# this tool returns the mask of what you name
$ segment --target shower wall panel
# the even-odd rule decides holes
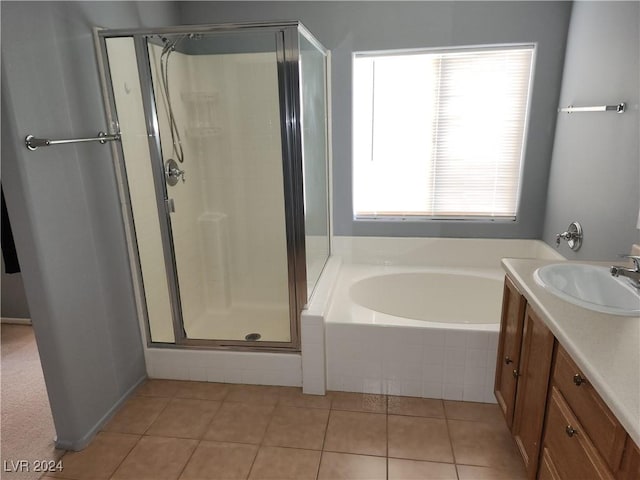
[[[138,252],[144,284],[144,292],[151,336],[154,342],[175,342],[172,322],[171,311],[160,231],[159,213],[157,208],[149,148],[134,46],[132,38],[112,38],[107,41],[109,65],[119,121],[132,210],[138,247]]]
[[[167,197],[174,200],[175,212],[171,214],[171,222],[176,265],[179,282],[182,311],[185,322],[201,317],[205,313],[204,265],[201,259],[200,217],[204,211],[203,185],[201,155],[198,146],[190,140],[192,117],[186,100],[193,90],[189,56],[175,51],[171,55],[168,61],[168,82],[172,109],[180,136],[180,141],[184,154],[184,163],[179,163],[179,168],[185,171],[185,182],[180,181],[174,186],[167,185]],[[160,81],[160,47],[151,44],[149,49],[160,134],[163,160],[178,159],[173,149],[173,142],[170,132],[167,102]]]
[[[231,302],[236,305],[288,307],[287,261],[285,227],[282,158],[279,116],[278,82],[275,53],[196,55],[190,57],[192,85],[195,92],[207,92],[211,94],[211,131],[197,139],[201,147],[203,191],[205,195],[206,215],[215,215],[219,225],[216,237],[228,240],[226,248],[220,244],[210,246],[204,255],[217,257],[223,250],[228,256],[227,264],[216,258],[211,261],[220,265],[219,271],[210,276],[219,281],[210,285],[213,292],[219,289],[221,278],[229,277]]]

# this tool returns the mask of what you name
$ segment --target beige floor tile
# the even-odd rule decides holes
[[[504,424],[505,420],[497,404],[479,403],[472,402],[452,401],[444,400],[445,415],[449,419],[458,420],[486,422],[494,422]]]
[[[175,394],[175,398],[185,398],[206,400],[223,401],[230,389],[230,385],[221,383],[199,382],[182,382],[179,386]]]
[[[302,389],[299,387],[284,387],[280,392],[279,401],[279,405],[291,406],[296,407],[314,408],[329,409],[331,406],[331,395],[311,395],[302,393]]]
[[[389,457],[447,463],[454,463],[446,420],[443,419],[388,415],[388,452]]]
[[[259,405],[268,405],[275,406],[278,401],[280,391],[279,387],[255,385],[230,385],[229,392],[225,400],[229,402],[238,402]]]
[[[322,450],[326,427],[329,414],[329,410],[323,409],[278,406],[275,410],[270,424],[269,424],[264,441],[264,445],[300,448],[318,450]]]
[[[454,464],[431,462],[401,459],[389,458],[388,473],[388,480],[458,480],[456,473],[456,468]]]
[[[208,480],[223,479],[227,480],[246,479],[248,475],[258,450],[258,446],[233,443],[202,441],[198,446],[181,475],[179,480]]]
[[[259,450],[250,474],[249,478],[253,480],[262,479],[287,480],[315,480],[317,475],[321,452],[317,451],[287,448],[262,446]]]
[[[457,464],[493,467],[499,469],[517,471],[523,464],[509,430],[505,426],[498,423],[490,423],[448,420],[449,429],[455,457]]]
[[[386,480],[386,458],[370,456],[347,454],[331,452],[323,452],[319,471],[318,480]]]
[[[526,471],[523,465],[519,468],[504,470],[489,467],[485,467],[462,465],[457,465],[458,474],[459,480],[524,480],[527,478]]]
[[[188,399],[173,399],[167,406],[147,431],[148,435],[199,439],[203,436],[215,414],[220,407],[221,403],[213,401]]]
[[[69,452],[62,457],[63,471],[52,475],[56,477],[83,480],[87,479],[96,480],[109,478],[133,448],[141,436],[121,433],[100,432],[84,450],[77,452]]]
[[[388,414],[415,416],[438,418],[445,418],[444,409],[442,400],[411,397],[388,396]]]
[[[143,436],[119,467],[111,480],[176,480],[182,471],[197,445],[199,441],[190,439]]]
[[[165,397],[150,397],[134,395],[127,401],[107,424],[103,431],[107,431],[124,433],[143,434],[157,418],[170,401],[170,399]]]
[[[354,412],[331,410],[325,442],[324,450],[337,452],[381,456],[386,456],[387,447],[386,430],[386,415],[360,412]]]
[[[387,413],[387,397],[383,395],[343,392],[330,392],[332,399],[332,409],[337,410],[378,413]]]
[[[149,379],[137,389],[135,393],[137,395],[167,397],[173,397],[182,383],[187,383],[181,381],[157,379]]]
[[[240,403],[224,402],[214,418],[204,436],[204,439],[226,442],[233,442],[257,444],[261,443],[275,407],[268,405],[255,405]]]

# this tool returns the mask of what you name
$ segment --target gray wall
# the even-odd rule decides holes
[[[23,139],[28,134],[57,138],[91,135],[106,127],[92,37],[92,26],[129,27],[175,24],[177,19],[175,4],[159,2],[3,2],[1,6],[2,88],[2,180],[17,246],[28,300],[60,447],[76,449],[85,445],[105,417],[146,374],[141,340],[132,290],[125,239],[110,150],[98,144],[47,147],[31,153],[24,146]]]
[[[234,21],[301,20],[326,48],[332,50],[332,76],[334,233],[338,235],[366,235],[541,238],[546,192],[566,38],[571,8],[571,2],[180,2],[181,23],[220,23]],[[351,155],[351,56],[353,51],[502,43],[537,42],[538,46],[528,141],[526,152],[520,214],[517,222],[502,223],[436,222],[354,222],[352,218]]]
[[[21,273],[5,274],[4,260],[2,260],[2,265],[0,286],[1,293],[0,314],[2,318],[18,318],[29,319],[29,311]]]
[[[576,2],[574,8],[570,26],[560,104],[582,106],[627,102],[629,111],[623,114],[607,113],[593,113],[559,114],[554,144],[543,240],[553,245],[556,233],[564,231],[571,221],[579,221],[584,229],[584,244],[578,252],[571,251],[563,241],[560,252],[570,259],[610,260],[620,253],[628,253],[632,243],[640,241],[636,226],[640,201],[640,123],[639,118],[640,74],[640,2]]]

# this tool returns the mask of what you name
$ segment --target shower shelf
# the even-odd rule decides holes
[[[188,126],[186,130],[187,137],[192,138],[203,138],[212,137],[220,134],[222,129],[218,126],[220,122],[218,121],[215,106],[219,100],[219,93],[216,91],[194,91],[190,92],[182,92],[181,97],[187,108],[188,116]]]

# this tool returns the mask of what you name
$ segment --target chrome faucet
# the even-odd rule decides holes
[[[611,266],[610,271],[611,275],[615,277],[623,276],[628,278],[633,286],[640,289],[640,256],[626,255],[620,255],[621,258],[627,258],[632,260],[635,268],[629,268],[618,266]]]
[[[561,240],[566,240],[568,245],[571,249],[575,251],[579,250],[582,242],[583,236],[583,231],[581,225],[577,222],[572,222],[568,227],[567,231],[556,235],[556,248],[560,247]]]

